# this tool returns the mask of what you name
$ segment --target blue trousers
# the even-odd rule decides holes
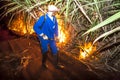
[[[44,40],[43,38],[39,37],[39,39],[41,46],[42,50],[42,54],[46,53],[48,50],[48,45],[50,45],[50,48],[53,55],[57,54],[58,50],[56,45],[55,40]]]

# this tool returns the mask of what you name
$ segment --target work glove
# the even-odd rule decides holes
[[[43,33],[40,34],[40,35],[44,40],[48,40],[48,36]]]

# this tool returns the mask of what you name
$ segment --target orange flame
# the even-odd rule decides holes
[[[95,50],[96,52],[96,46],[93,46],[91,42],[87,43],[85,43],[84,46],[81,46],[80,55],[79,54],[79,59],[85,59],[91,55],[92,55]]]
[[[30,34],[30,35],[34,33],[33,26],[34,23],[32,22],[31,24],[27,23],[30,24],[26,26],[24,22],[24,16],[20,15],[16,18],[15,18],[9,28],[11,30],[17,34],[20,35]],[[58,30],[59,34],[58,32],[59,37],[58,35],[59,41],[59,43],[57,44],[59,44],[67,42],[66,39],[67,41],[67,37],[68,35],[64,27],[65,25],[64,26],[64,21],[61,19],[59,15],[56,16],[58,19],[57,18],[58,24]],[[58,18],[58,17],[59,17],[60,18]]]
[[[62,43],[66,42],[67,36],[64,31],[62,27],[60,25],[59,27],[59,31],[58,35],[59,33],[58,39],[59,37],[59,42]]]
[[[61,44],[65,43],[64,44],[67,42],[68,38],[68,34],[67,29],[66,31],[64,26],[65,26],[63,19],[61,19],[59,15],[57,15],[55,16],[59,19],[57,19],[58,23],[58,33],[59,31],[58,36],[59,41],[58,45],[59,47],[59,44],[63,43]]]
[[[29,34],[33,34],[34,31],[32,27],[34,26],[31,24],[30,24],[26,26],[24,20],[23,16],[18,16],[18,17],[14,19],[12,23],[9,27],[9,29],[16,33],[16,34],[21,35]]]

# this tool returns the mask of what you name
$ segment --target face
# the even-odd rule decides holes
[[[52,16],[55,16],[57,13],[57,11],[48,11],[48,14]]]
[[[58,13],[54,11],[52,15],[53,16],[54,16]]]

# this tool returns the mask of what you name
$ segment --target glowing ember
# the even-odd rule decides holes
[[[79,59],[84,59],[88,57],[93,54],[94,51],[96,51],[96,46],[93,46],[91,42],[87,43],[85,43],[84,46],[81,46],[80,55],[79,54]]]

